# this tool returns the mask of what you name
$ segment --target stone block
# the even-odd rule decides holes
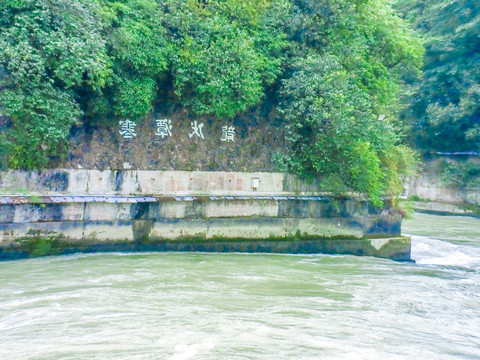
[[[132,222],[122,222],[87,222],[83,224],[82,240],[85,241],[94,243],[97,242],[112,242],[133,241],[134,239],[133,229]]]
[[[279,211],[277,202],[273,200],[222,200],[220,201],[212,201],[205,203],[205,210],[204,215],[206,218],[225,217],[276,217]]]
[[[109,170],[100,171],[98,170],[88,170],[88,180],[87,193],[93,195],[104,195],[115,194],[116,190],[116,174]]]
[[[89,174],[89,170],[68,170],[69,181],[68,182],[68,187],[66,191],[68,194],[72,194],[79,195],[87,194],[89,186],[88,184]]]
[[[137,171],[137,177],[138,187],[139,193],[146,195],[153,195],[160,194],[164,193],[165,172],[161,171]]]
[[[123,171],[122,174],[122,180],[120,184],[120,188],[118,188],[118,184],[116,184],[115,189],[117,192],[123,195],[131,195],[140,194],[141,196],[140,188],[137,177],[138,172],[136,171]]]

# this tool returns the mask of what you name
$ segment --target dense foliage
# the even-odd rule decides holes
[[[399,139],[393,126],[399,107],[398,96],[402,75],[419,67],[422,51],[420,44],[405,24],[396,16],[384,1],[324,1],[304,0],[294,2],[292,14],[288,20],[287,30],[291,43],[290,75],[283,80],[282,93],[285,99],[282,108],[288,127],[289,138],[294,148],[287,158],[287,164],[303,177],[321,177],[326,187],[336,191],[350,189],[366,194],[375,203],[380,203],[379,195],[386,192],[392,194],[401,188],[399,174],[407,169],[407,164],[413,162],[413,155],[409,149],[399,145]]]
[[[441,179],[445,186],[453,188],[462,189],[470,187],[478,187],[480,184],[480,164],[475,163],[470,161],[463,161],[459,162],[455,161],[446,162],[446,161],[440,164],[440,171]]]
[[[3,67],[0,79],[0,103],[4,112],[11,118],[13,125],[6,138],[1,139],[1,145],[9,153],[10,167],[29,168],[46,166],[50,156],[61,153],[72,124],[80,119],[81,109],[76,99],[76,89],[90,88],[92,92],[98,92],[108,82],[110,66],[106,51],[105,41],[97,29],[96,19],[88,2],[83,3],[67,0],[51,1],[24,1],[6,0],[0,4],[0,57]]]
[[[425,70],[418,86],[418,90],[410,100],[412,105],[406,115],[407,121],[413,123],[412,138],[416,146],[426,152],[433,151],[478,151],[480,147],[480,66],[480,7],[477,1],[463,0],[456,1],[442,0],[399,0],[397,6],[424,36],[426,44]]]
[[[151,114],[160,91],[172,88],[179,100],[197,114],[209,114],[220,120],[228,119],[261,102],[267,91],[279,101],[278,110],[284,122],[290,147],[278,157],[283,166],[307,179],[319,179],[329,191],[358,191],[380,206],[380,195],[399,193],[401,176],[413,159],[412,151],[402,145],[395,125],[401,106],[399,100],[404,80],[421,67],[422,47],[418,39],[400,18],[394,14],[388,2],[377,0],[133,0],[3,0],[0,5],[0,110],[11,119],[11,127],[1,134],[0,155],[5,153],[9,166],[15,168],[37,168],[46,166],[66,151],[67,138],[72,124],[85,122],[109,127],[125,117],[138,122]]]

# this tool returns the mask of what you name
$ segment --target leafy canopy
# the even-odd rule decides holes
[[[291,47],[288,76],[282,82],[283,102],[281,108],[288,125],[287,132],[292,148],[285,160],[286,165],[305,178],[321,178],[325,188],[337,191],[353,190],[366,195],[374,204],[381,205],[380,196],[386,193],[392,195],[400,191],[401,176],[413,161],[413,152],[401,145],[393,122],[401,106],[398,95],[402,84],[401,77],[406,71],[414,71],[420,66],[422,50],[420,42],[402,20],[393,14],[392,9],[382,1],[294,1],[294,10],[287,26]]]
[[[412,123],[411,139],[415,146],[427,152],[434,151],[480,151],[480,69],[478,65],[480,61],[480,10],[478,2],[465,0],[454,1],[440,0],[398,0],[396,5],[404,15],[425,37],[426,47],[424,72],[418,83],[418,90],[410,98],[411,105],[405,115],[406,120]]]
[[[6,154],[8,166],[16,168],[36,168],[54,165],[57,157],[68,152],[66,145],[71,124],[82,123],[110,126],[125,118],[140,122],[151,113],[161,91],[173,90],[180,102],[198,114],[207,114],[221,120],[233,117],[260,103],[267,92],[279,104],[278,109],[286,130],[289,147],[282,156],[285,167],[307,179],[320,179],[327,191],[356,191],[381,206],[381,195],[398,193],[401,175],[412,158],[412,152],[401,144],[394,123],[401,106],[399,99],[405,78],[419,69],[422,51],[420,42],[403,20],[396,16],[387,2],[378,0],[199,0],[5,0],[0,4],[0,110],[11,119],[11,127],[1,134],[0,154]]]
[[[45,166],[48,162],[48,155],[60,154],[71,125],[80,120],[81,110],[75,95],[76,90],[83,87],[91,89],[91,92],[98,93],[106,84],[111,74],[111,64],[106,51],[106,43],[98,30],[94,12],[94,6],[89,1],[71,0],[44,1],[24,0],[5,0],[0,3],[0,57],[3,68],[0,72],[0,111],[9,116],[12,122],[11,130],[3,138],[1,144],[11,154],[9,166],[30,169]]]

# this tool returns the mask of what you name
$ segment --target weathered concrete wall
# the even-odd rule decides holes
[[[98,195],[126,195],[175,194],[179,195],[192,193],[197,194],[219,195],[256,192],[263,193],[281,193],[285,191],[294,191],[294,186],[290,189],[284,189],[285,174],[279,173],[212,172],[202,171],[147,171],[139,170],[125,171],[66,169],[53,169],[55,170],[35,171],[30,172],[12,170],[0,172],[0,188],[4,193],[13,194],[20,194],[25,193],[47,195],[51,194]]]
[[[438,177],[438,175],[426,173],[423,173],[410,181],[407,192],[407,196],[415,195],[424,200],[447,203],[462,204],[480,204],[480,188],[473,188],[455,189],[446,187]]]
[[[405,197],[411,199],[411,204],[416,211],[421,212],[445,215],[453,215],[480,216],[480,186],[474,186],[470,182],[463,186],[454,188],[446,186],[442,178],[442,169],[446,162],[465,164],[466,161],[476,164],[480,164],[480,157],[473,157],[463,158],[443,156],[439,156],[425,161],[423,170],[414,178],[411,179],[406,185]]]
[[[251,241],[251,246],[263,241],[299,240],[318,241],[314,247],[321,247],[319,242],[333,239],[358,240],[352,243],[360,246],[358,253],[406,260],[409,255],[409,244],[400,250],[390,242],[406,243],[404,239],[399,238],[400,233],[401,215],[387,210],[379,211],[360,201],[353,199],[337,199],[316,196],[278,197],[231,197],[199,197],[199,196],[149,198],[141,197],[47,197],[43,200],[36,197],[4,197],[0,206],[0,250],[6,254],[10,251],[24,251],[26,246],[42,238],[63,243],[62,249],[81,249],[102,244],[129,244],[144,243],[153,244],[176,243],[214,243]],[[337,246],[337,253],[355,253],[354,248]],[[378,239],[389,237],[389,241],[378,247]],[[386,251],[383,245],[390,249],[396,249],[394,253]],[[241,249],[237,244],[233,249]]]
[[[10,251],[0,252],[0,260],[14,260],[28,258],[32,256],[51,255],[65,255],[80,252],[90,253],[97,252],[134,252],[145,251],[220,252],[272,253],[305,254],[344,254],[362,256],[372,256],[402,261],[410,261],[410,237],[396,237],[394,238],[370,239],[328,239],[306,240],[297,239],[293,240],[227,241],[206,241],[188,242],[184,241],[152,242],[124,242],[85,244],[65,246],[65,244],[57,241],[29,243],[22,248]]]
[[[375,209],[366,202],[352,197],[336,198],[328,196],[294,194],[293,189],[299,192],[312,192],[315,188],[304,186],[296,180],[279,173],[226,173],[129,171],[121,172],[78,170],[58,170],[32,173],[11,171],[0,174],[3,191],[18,194],[0,196],[0,257],[18,253],[35,254],[38,242],[48,249],[54,244],[63,252],[92,249],[103,244],[109,247],[127,246],[136,248],[148,245],[161,249],[174,248],[188,249],[179,244],[190,244],[192,249],[207,243],[215,247],[225,243],[233,245],[221,248],[230,251],[249,248],[244,242],[249,242],[253,248],[266,241],[270,244],[263,247],[279,250],[286,248],[289,252],[312,251],[319,248],[330,252],[379,256],[403,260],[409,259],[410,243],[400,237],[401,215],[395,211]],[[285,247],[280,241],[314,241],[301,246]],[[22,191],[14,188],[15,184],[28,189],[34,196],[17,195]],[[271,245],[272,241],[280,242],[275,246]],[[347,241],[343,246],[339,239]]]
[[[406,194],[408,197],[415,196],[428,201],[441,203],[460,204],[475,204],[480,205],[480,187],[476,186],[457,188],[448,187],[442,180],[441,169],[443,163],[447,162],[460,163],[468,161],[476,164],[480,164],[480,158],[476,157],[460,158],[440,156],[425,161],[423,170],[414,178],[409,181],[406,187]]]

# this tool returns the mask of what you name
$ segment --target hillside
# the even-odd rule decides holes
[[[278,164],[274,157],[280,155],[286,146],[284,123],[275,110],[272,100],[264,98],[258,106],[254,106],[230,119],[221,121],[210,115],[197,115],[180,103],[172,92],[155,104],[153,112],[139,121],[135,128],[136,136],[131,139],[124,139],[120,133],[120,126],[109,128],[85,124],[73,127],[68,142],[69,155],[64,159],[59,160],[58,166],[66,168],[172,170],[243,171],[278,171]],[[155,120],[169,120],[171,125],[170,134],[162,136]],[[203,139],[197,135],[189,136],[194,133],[191,123],[197,121],[197,126],[203,125],[201,132]],[[234,128],[234,133],[227,139],[225,135],[224,126],[228,129]]]
[[[154,169],[269,170],[274,168],[295,173],[307,180],[320,179],[326,189],[338,192],[351,190],[361,193],[378,205],[383,194],[391,195],[400,192],[400,178],[412,160],[412,151],[401,143],[399,115],[403,107],[401,99],[419,72],[423,51],[420,41],[406,22],[396,15],[388,3],[378,0],[261,0],[196,1],[192,0],[4,0],[0,6],[0,106],[3,118],[0,136],[0,162],[4,168],[38,169],[48,167],[69,166],[122,168],[128,162],[132,167]]]

